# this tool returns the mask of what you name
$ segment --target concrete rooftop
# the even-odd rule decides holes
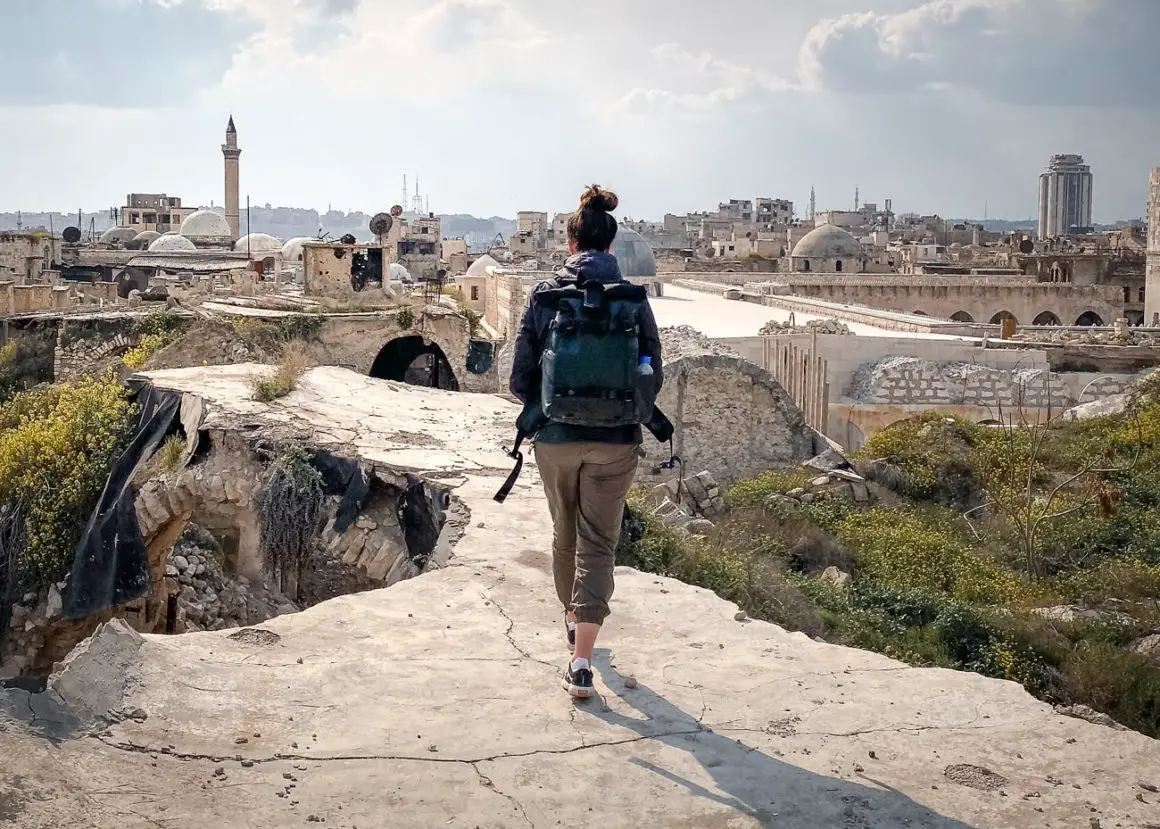
[[[665,284],[664,297],[649,299],[660,327],[684,325],[692,326],[710,338],[723,338],[757,336],[762,326],[771,321],[788,322],[792,313],[797,325],[803,325],[811,321],[833,318],[833,314],[812,315],[753,303],[725,299],[717,295]],[[842,320],[854,334],[865,336],[971,341],[972,338],[941,334],[896,331],[867,324]],[[845,307],[857,310],[856,306],[834,306]]]
[[[679,827],[683,829],[964,827],[1141,827],[1160,824],[1160,796],[1139,785],[1160,786],[1160,753],[1154,740],[1060,716],[1013,684],[952,671],[915,669],[875,654],[823,644],[766,623],[737,618],[737,608],[700,589],[622,568],[596,665],[599,699],[575,705],[559,686],[567,655],[549,571],[550,524],[533,465],[506,506],[490,500],[509,465],[499,447],[509,439],[516,408],[497,398],[413,389],[332,368],[314,370],[291,396],[267,406],[247,401],[245,379],[258,368],[243,366],[158,372],[154,381],[206,400],[213,424],[250,429],[313,428],[319,441],[455,480],[456,492],[471,514],[450,566],[385,590],[342,598],[250,631],[143,637],[109,627],[75,653],[47,696],[0,691],[0,824],[29,829],[88,827],[92,829],[267,829],[318,824],[345,829],[381,827]],[[78,706],[131,712],[131,716],[89,735],[74,722]]]

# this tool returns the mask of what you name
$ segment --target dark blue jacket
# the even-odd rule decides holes
[[[525,403],[540,396],[542,379],[540,363],[554,314],[550,309],[530,301],[517,339],[510,385],[511,393]],[[572,256],[558,273],[556,280],[542,283],[535,291],[559,287],[560,282],[581,282],[595,279],[608,285],[625,281],[615,257],[608,253],[589,251]],[[537,435],[537,441],[547,443],[592,442],[626,444],[641,443],[641,430],[639,426],[609,428],[581,427],[549,422]],[[658,328],[647,299],[642,307],[640,323],[640,354],[650,356],[658,392],[663,384],[663,365]]]

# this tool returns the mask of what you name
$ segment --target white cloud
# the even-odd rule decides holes
[[[1160,28],[1160,3],[1155,0],[931,0],[896,14],[851,13],[819,21],[807,35],[799,53],[798,75],[809,88],[858,93],[906,93],[960,89],[975,90],[997,100],[1029,105],[1101,105],[1160,106],[1160,87],[1153,80],[1160,75],[1160,54],[1152,42]]]

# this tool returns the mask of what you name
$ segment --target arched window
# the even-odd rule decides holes
[[[836,272],[843,272],[843,260],[836,260],[835,266]]]

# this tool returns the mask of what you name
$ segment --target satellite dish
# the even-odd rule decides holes
[[[351,234],[347,234],[342,236],[340,240],[341,244],[348,245],[354,245],[358,242],[355,236]]]
[[[377,213],[371,220],[369,226],[370,231],[378,238],[381,243],[382,237],[388,234],[393,226],[394,220],[391,215],[384,213]]]
[[[1019,249],[1022,254],[1030,254],[1034,252],[1034,243],[1029,239],[1025,238],[1020,242]]]
[[[78,228],[74,226],[69,226],[64,229],[62,233],[62,237],[65,242],[69,244],[77,244],[82,239],[82,231]]]
[[[397,218],[403,215],[404,209],[401,205],[395,204],[397,205],[392,206],[389,212],[392,217]]]

